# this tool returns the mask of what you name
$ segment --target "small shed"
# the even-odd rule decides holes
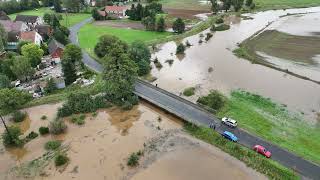
[[[54,39],[53,39],[49,42],[48,47],[48,48],[51,58],[55,60],[57,63],[61,61],[60,60],[62,56],[63,51],[65,47],[65,46],[60,43]]]

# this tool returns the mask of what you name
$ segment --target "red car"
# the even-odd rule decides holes
[[[270,158],[271,156],[271,152],[266,150],[265,147],[264,147],[260,145],[255,145],[253,148],[253,150],[260,154],[264,155],[265,157]]]

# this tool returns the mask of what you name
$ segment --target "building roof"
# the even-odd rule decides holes
[[[28,23],[33,23],[37,22],[38,17],[39,18],[38,16],[24,15],[17,15],[15,21],[20,21]]]
[[[23,25],[24,24],[26,23],[19,21],[15,22],[8,20],[0,20],[0,22],[4,27],[7,32],[16,31],[20,31]]]
[[[0,11],[0,20],[10,20],[10,17],[8,16],[7,15],[4,11]]]
[[[123,11],[127,9],[127,7],[125,6],[105,6],[105,10],[106,12],[113,11],[119,11],[117,12],[122,11]]]
[[[37,25],[35,28],[37,32],[41,35],[47,35],[51,34],[51,27],[48,25]]]
[[[52,54],[59,48],[64,49],[65,46],[60,43],[54,39],[53,39],[49,42],[48,47],[49,53]]]
[[[28,31],[30,32],[21,32],[20,34],[20,38],[21,40],[35,42],[36,34],[38,32],[32,31]]]

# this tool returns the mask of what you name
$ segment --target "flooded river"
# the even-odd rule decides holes
[[[189,41],[193,46],[187,49],[184,56],[175,56],[176,46],[176,42],[169,42],[162,45],[159,50],[153,54],[153,58],[157,57],[163,66],[161,69],[153,68],[152,73],[157,79],[154,83],[163,88],[178,95],[186,88],[191,87],[196,87],[196,95],[188,99],[195,101],[198,96],[207,94],[210,89],[217,89],[227,94],[232,90],[237,89],[242,89],[268,97],[281,104],[285,104],[291,109],[299,112],[303,112],[308,120],[315,122],[316,113],[320,108],[320,85],[313,82],[307,81],[261,65],[253,64],[246,60],[237,57],[231,52],[236,48],[238,44],[270,24],[276,22],[289,13],[303,13],[320,12],[320,7],[311,8],[284,10],[267,11],[254,14],[247,14],[254,19],[242,20],[236,17],[228,20],[231,24],[231,29],[223,32],[215,32],[212,38],[207,42],[199,43],[200,36],[196,35],[184,39],[183,42]],[[318,31],[319,25],[313,29],[315,35]],[[288,29],[282,27],[281,30],[290,33]],[[297,28],[293,28],[291,33],[297,33]],[[167,60],[174,60],[172,64],[166,63]],[[201,33],[205,35],[208,30]],[[300,29],[298,32],[303,33]],[[320,77],[316,77],[319,81]]]
[[[193,179],[194,175],[187,178],[186,168],[189,168],[189,173],[193,173],[201,179],[205,179],[216,176],[230,178],[239,175],[239,179],[266,179],[264,176],[247,167],[240,161],[212,146],[195,139],[181,131],[183,123],[181,120],[145,102],[139,102],[141,103],[129,111],[124,111],[117,108],[103,109],[98,111],[95,117],[90,114],[86,115],[86,123],[81,126],[70,123],[69,118],[65,119],[68,128],[66,133],[58,136],[47,135],[38,137],[28,143],[22,148],[14,148],[6,149],[0,143],[0,179],[12,180],[25,178],[16,176],[18,171],[8,171],[12,168],[41,157],[45,153],[44,144],[50,140],[61,140],[64,144],[69,146],[67,154],[71,161],[67,164],[68,165],[57,169],[52,161],[49,165],[43,168],[27,169],[22,170],[36,179],[46,179],[61,180],[78,179],[82,180],[93,179],[105,179],[109,180],[132,179],[145,179],[147,176],[149,180],[164,177],[165,166],[170,167],[175,170],[168,174],[171,179]],[[58,108],[62,104],[49,104],[30,108],[23,110],[28,113],[28,117],[24,122],[17,124],[24,132],[24,136],[33,131],[38,132],[38,128],[42,126],[48,126],[49,122],[54,119]],[[130,154],[140,150],[145,151],[139,166],[134,168],[129,168],[126,163]],[[146,147],[150,147],[149,142],[153,142],[154,149],[145,150]],[[47,120],[40,120],[43,115],[47,115]],[[4,127],[0,126],[1,132],[4,132]]]

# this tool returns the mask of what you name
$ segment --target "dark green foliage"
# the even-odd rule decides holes
[[[205,40],[207,41],[211,39],[213,35],[212,33],[207,33],[206,36]]]
[[[6,33],[5,29],[1,23],[0,25],[0,42],[2,46],[2,50],[1,48],[0,51],[1,53],[3,51],[5,46],[7,43],[7,31]]]
[[[60,134],[64,133],[67,128],[67,127],[63,120],[59,119],[57,119],[52,121],[51,120],[49,127],[50,133],[55,134]]]
[[[42,117],[41,115],[41,120],[46,120],[47,118],[46,114],[45,116],[44,114]]]
[[[25,45],[29,44],[31,42],[27,41],[20,41],[17,46],[17,51],[19,54],[23,54],[21,52],[21,48]]]
[[[99,96],[93,97],[88,93],[79,93],[75,94],[71,93],[67,99],[66,103],[64,103],[62,107],[58,109],[58,117],[64,117],[72,115],[72,114],[85,113],[93,112],[101,108],[107,108],[111,106],[111,105],[106,99],[104,96]]]
[[[70,85],[71,84],[77,79],[76,68],[75,64],[72,62],[71,57],[67,56],[69,57],[64,57],[62,61],[62,69],[63,73],[66,86]]]
[[[244,3],[244,0],[233,0],[231,1],[235,11],[238,12],[240,10],[241,10],[242,7]]]
[[[186,96],[191,96],[195,94],[195,88],[193,87],[189,87],[191,88],[188,88],[183,91],[183,95]]]
[[[128,46],[125,42],[121,41],[118,37],[110,35],[104,35],[99,38],[99,42],[96,45],[94,49],[95,54],[99,57],[101,58],[103,57],[110,52],[110,50],[117,46],[123,50],[123,52],[127,52],[128,48]]]
[[[197,101],[197,103],[198,103],[205,106],[209,107],[210,109],[219,110],[224,106],[227,100],[226,99],[220,92],[216,90],[212,90],[207,96],[200,97]]]
[[[253,0],[246,0],[245,4],[248,8],[249,7],[253,4]]]
[[[55,12],[59,13],[63,12],[62,11],[61,1],[59,0],[53,0],[53,3]]]
[[[224,31],[230,29],[230,26],[225,24],[221,24],[223,25],[216,26],[215,29],[217,31]]]
[[[43,17],[44,21],[54,29],[55,29],[60,27],[60,22],[58,21],[62,20],[62,16],[60,14],[54,13],[45,13]]]
[[[11,82],[9,78],[5,75],[0,73],[0,89],[9,88],[11,87]]]
[[[65,164],[69,161],[69,158],[65,155],[59,154],[61,155],[56,156],[55,161],[55,165],[57,166],[61,166]]]
[[[51,78],[47,80],[47,85],[44,89],[45,93],[49,94],[52,93],[57,90],[56,83],[55,83],[53,78]]]
[[[11,52],[7,52],[7,58],[0,61],[0,72],[5,75],[12,81],[17,79],[17,78],[14,72],[12,71],[11,66],[13,66],[14,57],[12,57],[16,55],[14,55],[11,57],[12,52],[11,54]]]
[[[13,112],[11,120],[13,120],[15,122],[21,122],[26,118],[27,114],[28,113],[20,111],[17,111]]]
[[[165,19],[162,17],[161,17],[157,20],[156,29],[158,32],[164,32],[166,28]]]
[[[213,24],[210,29],[210,31],[214,31],[212,32],[216,31],[216,26]]]
[[[0,89],[0,100],[1,98],[0,105],[0,113],[8,113],[19,108],[23,105],[28,102],[32,99],[31,95],[22,91],[20,91],[16,89],[9,89],[5,88],[7,89]]]
[[[38,137],[39,136],[36,132],[32,131],[26,136],[25,141],[26,142],[28,142]]]
[[[64,32],[64,31],[59,28],[61,27],[56,27],[54,30],[53,35],[54,39],[55,39],[59,42],[65,45],[69,43],[70,42],[67,35],[65,33],[67,32]]]
[[[91,13],[93,18],[97,21],[99,20],[103,20],[104,18],[104,17],[100,15],[97,8],[94,8]]]
[[[141,19],[151,16],[153,16],[153,18],[156,14],[163,13],[162,9],[162,5],[159,3],[153,2],[143,7],[139,2],[136,7],[133,3],[131,6],[131,8],[126,11],[126,15],[129,16],[129,19],[137,21],[143,20]]]
[[[152,31],[156,30],[156,20],[155,16],[148,16],[142,19],[142,24],[145,26],[146,30]]]
[[[184,44],[180,43],[177,47],[176,52],[176,54],[184,54],[185,48]]]
[[[85,124],[85,117],[87,117],[83,114],[79,114],[81,115],[72,115],[71,120],[71,122],[77,124],[77,125],[81,125]]]
[[[149,73],[150,71],[150,61],[151,55],[150,51],[148,47],[144,42],[140,41],[136,41],[132,43],[129,49],[129,55],[131,59],[135,62],[139,69],[138,71],[138,75],[141,76]]]
[[[22,134],[20,128],[15,126],[11,126],[9,127],[8,128],[10,135],[9,135],[6,130],[2,135],[3,144],[7,147],[13,146],[14,147],[18,147],[23,145],[23,141],[18,137]]]
[[[221,137],[221,135],[209,128],[200,127],[190,124],[186,124],[184,128],[187,132],[199,139],[200,139],[217,147],[231,155],[236,158],[244,162],[248,166],[253,168],[262,173],[267,175],[271,179],[288,179],[292,180],[295,179],[299,179],[297,175],[295,174],[293,170],[288,169],[284,167],[272,160],[264,157],[251,150],[240,145],[229,141]]]
[[[39,130],[40,135],[44,135],[49,133],[49,128],[47,127],[40,127]]]
[[[127,163],[127,165],[133,167],[138,165],[139,163],[139,155],[136,153],[132,153],[129,157]]]
[[[224,23],[224,22],[223,18],[219,17],[215,22],[216,24],[220,24]]]
[[[57,150],[60,146],[61,148],[61,141],[53,140],[54,141],[49,141],[45,144],[44,148],[47,150]]]
[[[180,18],[179,18],[175,20],[172,27],[174,32],[181,34],[182,33],[185,31],[185,25],[184,21]]]

